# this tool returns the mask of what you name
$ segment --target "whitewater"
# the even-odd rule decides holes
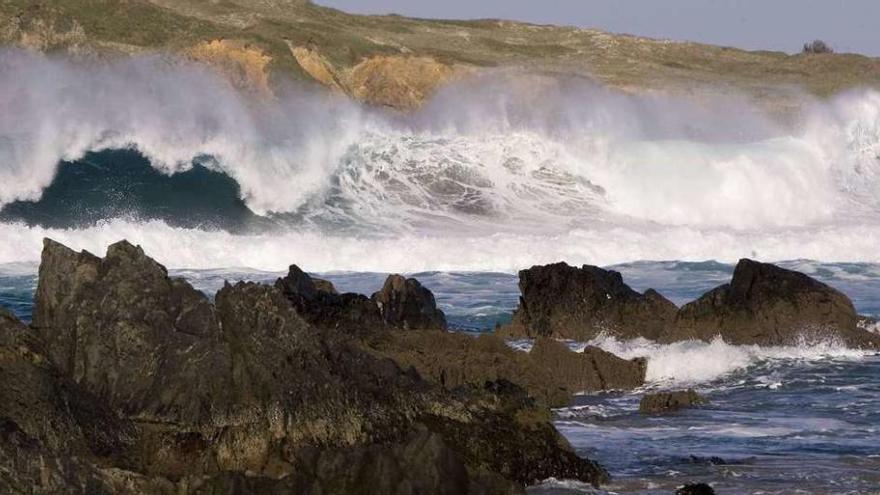
[[[847,293],[861,314],[880,314],[880,93],[865,88],[820,101],[803,94],[801,108],[784,112],[757,106],[743,95],[714,93],[688,96],[611,90],[587,79],[498,69],[445,87],[413,114],[366,107],[341,96],[293,81],[267,96],[237,89],[205,67],[178,59],[154,56],[111,61],[74,61],[8,49],[0,52],[0,304],[29,321],[43,237],[101,255],[110,243],[126,238],[210,296],[228,280],[275,281],[292,263],[332,281],[339,290],[372,294],[391,271],[413,275],[432,291],[454,330],[477,333],[509,320],[519,300],[516,270],[555,261],[613,267],[636,290],[655,288],[679,305],[730,279],[734,261],[748,256],[804,272]],[[712,401],[708,407],[667,418],[647,418],[637,413],[639,393],[580,394],[572,407],[556,411],[557,425],[579,454],[600,460],[615,476],[610,493],[668,493],[684,481],[724,481],[728,493],[793,493],[876,493],[879,485],[880,356],[844,348],[833,342],[787,347],[732,346],[720,340],[669,344],[601,337],[591,342],[568,342],[574,350],[593,344],[626,358],[648,357],[647,390],[694,387]],[[594,492],[590,487],[550,479],[534,492]],[[527,353],[529,340],[509,343]]]
[[[121,149],[135,150],[168,181],[198,165],[229,178],[238,188],[238,198],[260,223],[234,232],[214,224],[180,226],[174,219],[187,217],[186,208],[159,218],[133,204],[106,217],[59,227],[29,218],[5,217],[0,225],[0,263],[34,261],[43,236],[97,253],[121,237],[138,243],[168,266],[196,268],[241,267],[278,271],[294,260],[312,270],[418,271],[431,269],[513,271],[532,264],[560,260],[604,265],[643,259],[734,261],[744,255],[768,261],[805,258],[827,261],[880,261],[878,199],[880,157],[880,92],[854,91],[823,102],[804,97],[802,108],[785,124],[740,96],[720,95],[689,98],[658,94],[630,94],[606,89],[588,80],[498,70],[445,88],[413,115],[363,107],[347,99],[293,83],[271,98],[237,90],[202,66],[157,56],[108,62],[74,62],[17,51],[0,52],[0,208],[30,203],[39,212],[44,193],[58,177],[60,163],[82,164],[91,154]],[[195,185],[187,194],[195,198],[214,194]]]
[[[556,410],[556,425],[580,455],[599,460],[613,474],[613,481],[601,491],[566,480],[548,480],[529,492],[667,495],[686,482],[712,482],[720,494],[874,494],[880,484],[880,431],[877,426],[880,419],[880,357],[869,352],[845,348],[832,341],[784,347],[734,346],[717,339],[710,342],[686,341],[663,345],[644,339],[624,341],[603,335],[589,342],[567,342],[573,350],[592,344],[626,358],[647,357],[648,363],[645,389],[626,393],[580,394],[571,407]],[[411,274],[431,289],[454,330],[479,333],[509,319],[518,302],[517,276],[508,273],[431,271]],[[713,262],[642,262],[614,266],[638,291],[654,286],[678,305],[729,279],[734,266]],[[801,270],[852,295],[858,312],[880,316],[880,265],[864,263],[821,263],[802,260],[783,263],[787,267]],[[25,320],[30,317],[37,280],[35,263],[0,264],[0,306],[9,307]],[[670,416],[647,417],[638,413],[638,402],[644,390],[667,390],[693,387],[711,401],[708,406]],[[184,277],[205,294],[213,294],[228,280],[251,280],[270,284],[285,273],[224,268],[170,270],[170,275]],[[342,290],[370,294],[384,283],[385,272],[334,272],[318,274]],[[533,342],[521,340],[509,344],[527,353]]]

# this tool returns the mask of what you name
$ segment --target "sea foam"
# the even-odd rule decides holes
[[[169,58],[137,57],[109,62],[80,63],[18,51],[1,51],[0,56],[0,204],[37,198],[53,179],[59,160],[76,160],[89,151],[135,147],[160,171],[171,174],[188,169],[197,157],[211,156],[209,166],[235,179],[250,210],[277,220],[278,229],[258,234],[234,236],[209,229],[175,229],[159,222],[112,218],[84,230],[51,229],[4,223],[0,262],[33,261],[41,236],[55,237],[76,247],[98,251],[122,237],[140,243],[168,266],[216,268],[234,265],[276,271],[294,261],[318,270],[418,271],[431,269],[512,271],[534,264],[563,260],[603,265],[642,259],[734,261],[744,255],[769,261],[802,258],[830,261],[880,261],[880,217],[877,213],[880,194],[880,92],[855,91],[821,102],[806,98],[797,123],[783,126],[741,97],[707,97],[699,100],[667,95],[632,95],[610,90],[587,81],[498,70],[442,89],[423,109],[407,116],[368,107],[292,83],[269,99],[243,93],[203,66]]]

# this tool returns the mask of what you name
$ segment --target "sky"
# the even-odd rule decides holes
[[[750,49],[765,49],[792,52],[799,51],[805,42],[821,38],[839,52],[854,52],[880,57],[880,0],[314,0],[318,3],[353,13],[370,14],[393,13],[415,17],[458,19],[499,18],[546,24],[563,24],[650,37],[694,41]]]

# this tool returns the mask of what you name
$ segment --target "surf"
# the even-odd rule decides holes
[[[879,261],[878,169],[880,152],[880,92],[854,91],[822,102],[805,97],[802,110],[788,124],[737,96],[693,98],[664,94],[629,94],[604,88],[589,80],[499,70],[441,89],[425,107],[409,115],[374,109],[291,82],[269,100],[241,92],[202,65],[166,57],[140,57],[108,62],[77,62],[10,50],[0,52],[0,227],[7,242],[0,253],[0,263],[31,261],[43,235],[98,252],[120,237],[142,244],[161,261],[173,267],[210,268],[237,266],[280,271],[292,258],[316,270],[403,271],[446,270],[507,271],[558,260],[605,265],[645,259],[733,261],[743,255],[768,260]]]

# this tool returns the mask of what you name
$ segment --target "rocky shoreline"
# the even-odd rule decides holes
[[[545,478],[572,479],[599,486],[610,478],[599,463],[578,457],[553,425],[551,407],[566,406],[576,393],[637,389],[645,384],[646,359],[624,359],[592,346],[576,353],[556,339],[588,340],[604,332],[622,338],[643,337],[663,342],[721,337],[733,344],[783,345],[829,338],[852,347],[880,349],[880,337],[861,328],[862,320],[844,294],[799,273],[748,260],[740,261],[730,282],[679,308],[653,290],[640,294],[624,284],[620,273],[587,266],[578,269],[561,263],[520,271],[521,301],[511,324],[479,337],[450,332],[431,292],[414,279],[392,275],[374,295],[339,294],[330,282],[312,278],[295,265],[273,285],[240,282],[224,286],[212,300],[182,280],[169,278],[166,269],[127,241],[112,244],[103,258],[72,250],[47,238],[44,243],[32,325],[26,326],[5,310],[0,315],[0,491],[17,493],[516,493]],[[655,413],[702,403],[687,391],[680,396],[646,397],[645,412]],[[508,347],[504,337],[535,339],[529,354]]]

